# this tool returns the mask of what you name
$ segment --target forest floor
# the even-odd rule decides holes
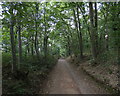
[[[76,70],[75,66],[74,66],[66,61],[65,59],[59,59],[59,61],[58,62],[49,75],[47,80],[45,81],[43,91],[44,94],[109,94],[109,92],[104,88],[103,88],[95,81],[85,73],[82,69]]]

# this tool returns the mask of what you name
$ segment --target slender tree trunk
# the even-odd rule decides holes
[[[35,38],[35,51],[37,55],[38,60],[39,59],[39,55],[38,44],[38,36],[37,38],[38,34],[38,22],[37,24],[38,14],[39,6],[37,2],[36,4],[36,12],[35,25],[35,29],[36,27],[35,31],[36,29]]]
[[[91,39],[90,28],[88,22],[88,20],[86,19],[84,11],[80,5],[78,3],[78,6],[82,14],[83,20],[84,18],[83,24],[84,22],[87,26],[87,30],[90,37]],[[90,51],[91,53],[91,50]]]
[[[90,25],[87,23],[87,20],[85,16],[84,12],[79,4],[78,5],[78,6],[82,14],[84,21],[86,24],[86,25]],[[87,26],[87,30],[88,30],[90,37],[91,35],[90,34],[90,30],[89,26]]]
[[[74,20],[76,29],[78,36],[77,34],[78,37],[78,41],[79,49],[81,52],[80,47],[80,41],[79,43],[80,37],[78,27],[77,19],[76,18],[75,9],[73,9],[74,16]]]
[[[47,56],[47,45],[48,41],[47,43],[48,39],[47,33],[46,20],[46,10],[44,6],[44,24],[45,28],[44,37],[44,50],[45,60],[46,62]],[[45,2],[46,5],[45,6],[48,4],[46,3]]]
[[[70,45],[70,39],[69,35],[67,36],[68,42],[68,54],[70,57],[71,52]]]
[[[70,30],[68,25],[67,24],[68,30],[68,34],[69,32],[67,39],[68,37],[68,45],[69,51],[69,55],[71,55],[72,51],[71,53],[72,50],[71,49],[72,43],[71,38],[72,40],[72,34]]]
[[[19,23],[18,25],[18,51],[19,49],[18,53],[19,51],[18,64],[18,68],[20,68],[20,64],[22,60],[22,49],[21,36],[21,27]]]
[[[66,38],[67,43],[66,46],[67,44],[66,48],[67,52],[66,55],[69,56],[70,56],[71,53],[70,42],[69,29],[69,27],[68,30],[65,31],[65,36],[68,36],[63,38]],[[66,26],[68,27],[68,25]]]
[[[95,25],[95,30],[96,34],[95,32],[95,37],[96,43],[95,41],[96,45],[96,47],[97,51],[96,49],[97,54],[99,54],[98,43],[98,31],[97,33],[98,27],[98,21],[97,8],[97,3],[95,1],[95,19],[94,17],[95,23],[94,21]]]
[[[33,57],[34,54],[34,50],[33,46],[34,46],[33,42],[34,42],[33,36],[32,37],[31,36],[32,40],[31,44],[32,42],[31,47],[31,54]]]
[[[48,38],[46,34],[44,37],[44,54],[46,59],[47,55],[47,39],[48,41],[47,37]]]
[[[14,37],[14,21],[13,17],[14,19],[13,12],[13,5],[11,1],[11,13],[10,26],[10,38],[11,42],[12,56],[12,70],[13,74],[17,69],[16,64],[16,47]]]
[[[27,39],[27,49],[26,47],[27,51],[27,55],[31,54],[30,53],[29,42],[29,38],[28,40],[29,36]]]
[[[96,49],[97,51],[96,46],[96,39],[95,35],[96,37],[96,32],[94,31],[96,31],[94,27],[94,18],[93,7],[93,3],[91,2],[89,2],[89,8],[90,22],[90,29],[91,39],[90,37],[91,41],[91,46],[93,59],[96,61],[97,55]]]
[[[98,24],[97,11],[97,3],[95,1],[95,19],[94,17],[95,21],[94,24],[95,22],[95,27],[97,31]]]
[[[79,13],[78,6],[77,7],[77,15],[79,27],[79,36],[80,48],[80,57],[82,60],[83,56],[83,47],[82,38],[81,25],[79,17]]]

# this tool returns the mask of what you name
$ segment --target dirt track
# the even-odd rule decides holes
[[[104,88],[100,88],[102,87],[100,86],[88,76],[81,70],[78,71],[65,60],[63,59],[59,59],[58,64],[57,64],[49,75],[48,80],[45,85],[44,89],[44,93],[51,94],[108,94],[108,92],[106,92]]]

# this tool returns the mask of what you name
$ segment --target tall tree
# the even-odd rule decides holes
[[[79,37],[80,47],[80,57],[82,60],[83,54],[83,45],[82,38],[81,25],[79,17],[79,13],[78,4],[77,5],[77,14],[78,22],[79,34],[78,33]]]
[[[94,6],[94,10],[95,8],[94,15],[94,20],[95,32],[95,39],[96,41],[95,40],[96,48],[96,53],[98,54],[99,53],[98,46],[98,20],[97,7],[97,3],[95,1]]]
[[[76,29],[77,32],[77,36],[78,36],[78,45],[79,45],[79,51],[82,52],[81,50],[82,47],[81,47],[80,34],[79,34],[79,30],[78,30],[78,21],[77,21],[76,12],[75,9],[73,9],[73,14],[74,14],[74,22],[75,22],[75,27],[76,27],[75,29]],[[82,57],[79,57],[82,58]],[[81,55],[80,56],[81,56]]]
[[[18,29],[18,47],[19,51],[18,49],[19,54],[19,58],[18,61],[19,59],[18,64],[19,62],[18,68],[20,68],[20,64],[22,60],[22,49],[21,36],[21,27],[20,22],[19,20]]]
[[[35,47],[35,51],[37,55],[38,60],[39,59],[39,55],[38,44],[38,17],[39,5],[40,4],[36,3],[36,8],[35,21],[35,32],[36,30],[35,37],[35,45],[34,43]]]
[[[47,34],[48,36],[47,32],[47,28],[46,19],[46,11],[47,13],[46,9],[47,3],[45,3],[44,8],[44,29],[45,27],[44,34],[44,49],[45,61],[47,57],[47,50],[48,52],[47,48],[48,38]]]
[[[21,28],[22,24],[21,26],[22,22],[21,19],[22,15],[21,17],[22,13],[18,10],[16,11],[18,11],[17,20],[16,19],[17,23],[18,27],[17,25],[18,29],[18,55],[19,53],[18,60],[18,70],[20,68],[20,64],[22,60],[22,47],[21,34]],[[18,3],[18,7],[19,5],[20,7],[20,3]],[[19,7],[17,8],[21,9]]]
[[[91,47],[93,59],[96,61],[97,55],[96,41],[96,32],[94,24],[94,16],[93,3],[91,2],[89,2],[89,8],[90,22],[90,33],[91,37],[90,35],[91,39]]]
[[[14,37],[14,26],[15,22],[14,19],[15,21],[14,16],[13,10],[14,8],[14,3],[12,1],[10,4],[10,17],[11,15],[10,20],[10,37],[11,43],[11,47],[12,51],[11,49],[12,53],[12,71],[13,73],[17,70],[16,63],[16,59],[17,61],[16,56],[16,47]]]

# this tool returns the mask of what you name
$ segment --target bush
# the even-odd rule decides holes
[[[29,73],[27,77],[23,77],[28,79],[20,79],[21,76],[16,75],[18,76],[17,80],[16,78],[12,78],[14,77],[12,73],[11,75],[11,54],[9,53],[3,53],[3,70],[4,68],[3,77],[3,94],[11,93],[14,94],[21,94],[26,93],[30,94],[34,92],[35,91],[37,90],[35,89],[41,89],[36,87],[41,84],[48,75],[49,72],[57,62],[57,58],[56,58],[53,56],[49,55],[48,54],[47,59],[45,62],[44,57],[43,55],[42,54],[38,60],[37,56],[23,56],[22,61],[20,65],[20,69],[19,71],[23,73],[23,74],[29,71]]]
[[[9,65],[11,65],[9,64],[13,61],[11,61],[12,59],[11,58],[11,54],[9,53],[2,53],[2,65],[3,67],[7,67]]]

